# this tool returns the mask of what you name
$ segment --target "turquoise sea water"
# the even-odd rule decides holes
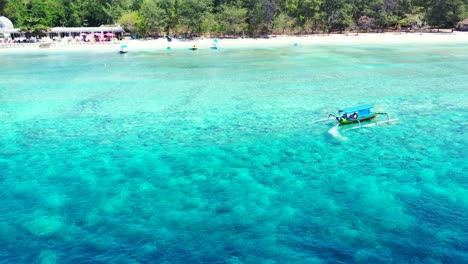
[[[465,263],[468,259],[468,203],[467,158],[468,46],[464,44],[412,45],[335,45],[207,50],[133,51],[123,56],[114,51],[63,52],[50,50],[24,53],[1,51],[0,56],[0,263],[334,263]],[[340,108],[369,102],[400,120],[396,123],[354,130],[347,127],[335,129],[334,122],[311,124]]]

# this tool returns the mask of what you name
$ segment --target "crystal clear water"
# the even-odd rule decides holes
[[[468,203],[467,158],[468,46],[464,44],[439,45],[342,45],[210,50],[133,51],[123,56],[114,51],[61,52],[52,50],[22,53],[2,51],[0,55],[0,263],[464,263],[468,258]],[[400,122],[353,130],[349,127],[335,128],[334,122],[312,123],[343,107],[355,106],[362,103],[373,103],[377,110],[387,111]]]

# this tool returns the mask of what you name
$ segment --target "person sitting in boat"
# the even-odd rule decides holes
[[[352,117],[352,118],[357,120],[358,118],[358,113],[355,112]]]

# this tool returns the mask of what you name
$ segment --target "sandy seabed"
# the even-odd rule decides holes
[[[295,45],[312,45],[316,44],[320,45],[355,44],[401,44],[405,43],[420,44],[447,43],[468,43],[468,32],[438,33],[406,33],[395,32],[391,33],[332,34],[328,35],[319,34],[315,35],[291,36],[277,36],[266,38],[248,38],[226,39],[219,39],[218,46],[220,48],[255,47],[282,46]],[[188,49],[195,45],[200,49],[205,49],[210,48],[213,43],[213,39],[209,38],[203,38],[192,40],[182,40],[174,39],[171,43],[163,38],[152,40],[132,40],[109,43],[81,43],[83,42],[69,43],[55,42],[47,49],[56,50],[84,50],[88,49],[113,50],[119,49],[120,45],[127,44],[129,51],[136,50],[158,50],[170,48],[173,49]],[[39,50],[39,43],[33,45],[23,44],[4,44],[0,45],[0,51],[23,50]]]

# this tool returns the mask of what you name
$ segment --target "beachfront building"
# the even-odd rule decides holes
[[[13,23],[7,18],[3,16],[0,16],[0,38],[6,38],[10,37],[10,31],[14,29]]]
[[[51,39],[58,40],[66,38],[68,39],[85,40],[95,40],[118,39],[122,39],[124,33],[124,29],[120,25],[116,26],[111,26],[89,27],[57,27],[51,28],[43,34]],[[1,15],[0,20],[0,38],[20,40],[24,40],[29,39],[33,36],[29,31],[23,31],[18,28],[14,28],[13,23],[7,18]]]
[[[71,38],[89,39],[97,37],[98,39],[111,38],[115,38],[120,39],[123,37],[124,29],[120,26],[102,26],[98,27],[57,27],[51,28],[48,34],[49,38],[54,39]]]

